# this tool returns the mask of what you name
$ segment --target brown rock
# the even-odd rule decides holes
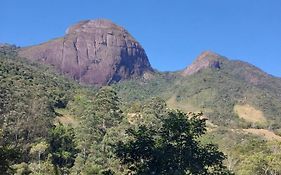
[[[26,58],[39,61],[53,66],[61,73],[82,83],[89,84],[108,84],[125,79],[142,76],[148,72],[153,72],[144,49],[140,45],[125,29],[107,20],[87,20],[76,24],[67,29],[66,35],[62,38],[55,39],[51,41],[35,46],[24,48],[19,51],[19,55]]]
[[[183,70],[182,75],[184,76],[191,75],[201,70],[209,67],[213,68],[220,69],[222,62],[227,58],[224,58],[220,55],[217,54],[210,51],[206,51],[202,53],[201,53],[193,63],[185,69]]]

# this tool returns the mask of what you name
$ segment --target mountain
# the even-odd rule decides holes
[[[185,84],[184,82],[183,87],[177,93],[179,101],[192,101],[197,104],[198,109],[203,109],[207,113],[212,114],[213,117],[217,116],[221,116],[221,121],[226,121],[228,117],[232,121],[239,119],[243,119],[247,121],[251,121],[251,119],[257,117],[252,113],[242,114],[242,110],[236,110],[241,108],[247,110],[252,109],[256,112],[259,111],[266,120],[268,125],[279,122],[281,114],[281,79],[272,76],[264,72],[260,69],[248,63],[237,60],[232,60],[211,52],[205,52],[197,57],[194,63],[186,68],[183,72]],[[197,67],[198,72],[188,75],[184,74]]]
[[[74,89],[76,89],[78,85],[74,82],[70,81],[63,77],[56,74],[54,71],[47,67],[36,63],[31,63],[23,59],[16,56],[16,52],[17,48],[13,46],[5,45],[5,47],[0,47],[0,124],[1,136],[0,141],[1,147],[5,143],[7,144],[18,145],[25,149],[23,145],[27,145],[40,138],[46,138],[56,116],[55,108],[61,107],[65,107],[67,103],[72,97]],[[6,140],[1,140],[3,136]]]
[[[227,57],[208,51],[199,55],[192,64],[182,71],[178,72],[160,73],[149,80],[131,81],[124,82],[114,85],[123,98],[133,102],[137,100],[141,101],[152,96],[158,96],[165,99],[169,107],[179,109],[187,112],[190,111],[196,112],[201,111],[208,117],[211,122],[221,126],[228,125],[234,127],[245,125],[259,125],[260,127],[271,128],[276,126],[281,127],[280,123],[281,119],[281,79],[272,76],[264,72],[258,68],[248,63],[241,61],[228,59]]]
[[[21,56],[33,60],[52,65],[61,73],[81,83],[102,85],[109,84],[123,80],[127,80],[113,85],[119,93],[127,102],[142,101],[147,98],[158,96],[165,99],[168,104],[171,108],[178,108],[185,111],[203,111],[210,121],[218,125],[241,125],[241,123],[246,123],[250,125],[262,125],[268,127],[279,124],[281,113],[281,80],[266,73],[260,69],[248,63],[237,60],[233,60],[219,54],[209,51],[202,52],[191,65],[187,66],[183,71],[177,72],[154,72],[151,66],[143,48],[140,45],[125,29],[107,20],[90,20],[80,22],[68,28],[65,36],[40,45],[20,49],[18,53]],[[154,75],[147,79],[141,79],[145,74],[153,72]],[[259,114],[261,122],[254,119],[254,114]]]
[[[221,67],[222,61],[223,63],[226,59],[219,55],[213,52],[209,51],[205,51],[197,57],[197,58],[192,64],[182,71],[182,75],[184,76],[191,75],[195,73],[196,73],[202,69],[210,67],[219,69]]]
[[[182,111],[194,116],[203,114],[202,118],[207,119],[207,131],[204,137],[197,139],[204,143],[215,143],[228,157],[224,163],[229,169],[238,174],[261,174],[265,165],[268,171],[281,173],[280,155],[281,149],[280,143],[281,137],[281,79],[268,74],[260,69],[246,62],[231,59],[211,51],[202,52],[191,65],[187,66],[184,70],[175,72],[158,72],[153,70],[143,48],[126,30],[107,20],[90,20],[80,22],[70,27],[67,31],[65,36],[36,46],[21,48],[7,44],[0,44],[0,144],[5,146],[19,149],[21,157],[11,163],[17,174],[24,172],[44,172],[49,175],[51,171],[63,174],[114,174],[111,170],[119,174],[123,174],[123,168],[119,161],[112,157],[114,150],[111,146],[120,141],[124,142],[128,140],[125,131],[131,128],[139,128],[144,125],[155,129],[161,126],[160,118],[165,118],[166,112],[175,109]],[[82,84],[99,85],[111,85],[106,87],[86,86]],[[154,75],[146,78],[150,73]],[[0,145],[0,154],[3,149]]]
[[[20,56],[46,64],[54,66],[59,72],[83,84],[96,84],[103,85],[118,81],[135,77],[141,77],[146,73],[153,72],[144,49],[141,46],[125,29],[107,20],[85,20],[87,21],[82,21],[68,28],[64,37],[55,39],[39,45],[23,48],[19,52]]]
[[[279,80],[280,80],[264,72],[260,69],[246,62],[241,61],[237,60],[230,60],[226,57],[220,55],[211,51],[205,51],[200,54],[191,65],[187,66],[182,72],[181,75],[186,76],[194,74],[204,69],[209,68],[220,70],[222,66],[223,67],[227,66],[227,67],[232,75],[236,75],[236,77],[240,77],[240,78],[253,84],[254,85],[266,85],[270,79]]]

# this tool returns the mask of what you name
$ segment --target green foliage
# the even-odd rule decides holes
[[[56,173],[54,166],[51,161],[51,158],[50,157],[48,158],[40,163],[41,164],[34,162],[30,163],[28,167],[28,171],[31,171],[27,174],[34,175],[57,175],[58,173],[58,172]],[[19,172],[18,174],[23,174]]]
[[[118,125],[122,119],[122,112],[119,104],[120,102],[116,92],[110,87],[102,87],[97,93],[95,96],[94,103],[94,110],[98,118],[102,120],[102,125],[100,129],[105,131],[108,128]]]
[[[100,172],[104,171],[116,163],[112,156],[112,150],[110,144],[116,140],[120,139],[120,133],[116,132],[123,127],[119,128],[123,119],[123,113],[120,107],[120,102],[118,97],[115,91],[110,87],[104,87],[99,89],[92,100],[89,100],[80,120],[80,125],[76,129],[76,140],[78,147],[80,151],[77,158],[77,164],[73,167],[73,171],[76,171],[76,173],[82,172],[86,174],[92,174],[89,172]]]
[[[67,170],[67,168],[71,168],[74,164],[75,158],[77,153],[76,146],[74,142],[74,132],[73,128],[67,127],[62,125],[58,125],[53,128],[50,133],[50,138],[49,142],[50,146],[50,150],[52,154],[52,163],[63,171]]]
[[[8,147],[4,146],[0,146],[0,170],[1,174],[5,175],[12,174],[13,174],[14,171],[12,167],[11,166],[19,157],[18,153],[15,149]]]
[[[29,169],[29,164],[28,164],[24,162],[19,164],[14,164],[13,167],[14,171],[14,175],[28,175],[33,172]]]
[[[15,171],[12,165],[18,162],[18,158],[19,160],[21,157],[21,153],[19,149],[14,145],[9,145],[5,143],[5,137],[2,136],[4,136],[1,129],[0,130],[0,166],[0,170],[1,174],[5,175],[14,174]]]
[[[217,129],[212,132],[207,133],[204,137],[200,139],[202,143],[208,142],[212,142],[219,145],[221,150],[228,155],[225,161],[225,165],[231,170],[239,175],[254,174],[280,174],[280,154],[281,152],[280,141],[267,141],[262,138],[236,130],[221,129]]]
[[[0,44],[0,55],[4,55],[7,56],[5,55],[12,56],[17,56],[17,50],[20,48],[15,45],[5,44]]]
[[[148,128],[145,126],[141,126],[137,129],[128,129],[127,134],[132,138],[128,143],[119,142],[116,147],[116,155],[121,159],[122,163],[127,165],[133,174],[202,174],[230,174],[223,165],[223,160],[225,159],[225,155],[219,151],[216,146],[211,144],[205,145],[201,145],[197,139],[206,132],[205,120],[199,119],[199,116],[190,118],[184,113],[176,111],[178,112],[169,112],[166,117],[163,118],[163,125],[158,131],[152,128]]]
[[[133,80],[121,82],[113,86],[117,91],[120,96],[127,104],[129,108],[132,102],[139,101],[142,103],[147,99],[153,97],[160,97],[167,101],[174,99],[172,102],[168,103],[169,107],[176,108],[187,112],[192,111],[194,112],[201,111],[215,124],[221,126],[227,125],[233,127],[240,127],[244,125],[244,122],[239,119],[233,109],[235,104],[248,104],[264,112],[269,124],[263,127],[267,127],[271,128],[272,124],[276,129],[280,128],[280,119],[281,111],[278,109],[281,109],[281,80],[270,76],[266,76],[250,66],[241,65],[239,62],[225,60],[220,69],[216,69],[208,68],[201,70],[195,74],[184,77],[179,76],[177,73],[157,74],[153,76],[153,78],[146,80]],[[258,83],[254,83],[248,80],[253,77],[259,77]]]
[[[96,88],[92,87],[83,87],[58,75],[49,67],[25,61],[17,56],[17,46],[0,45],[0,128],[4,138],[0,140],[1,174],[85,174],[127,174],[131,171],[145,174],[181,174],[185,173],[206,174],[227,174],[223,164],[233,171],[238,174],[280,174],[280,144],[262,139],[236,130],[236,128],[263,127],[280,134],[281,112],[281,85],[280,80],[262,74],[250,67],[243,67],[237,62],[225,61],[219,70],[208,68],[190,76],[182,77],[177,73],[156,73],[148,79],[137,79],[120,82],[109,87]],[[268,125],[255,125],[240,119],[233,111],[234,104],[248,104],[264,112]],[[169,112],[165,101],[169,102],[168,107],[178,108],[186,112],[201,110],[215,125],[205,134],[205,121],[180,112]],[[70,115],[77,124],[74,129],[67,126],[58,125],[54,127],[54,120],[65,116]],[[120,142],[121,161],[116,157],[113,146]],[[257,76],[262,78],[254,84],[246,79]],[[210,143],[219,144],[219,149]],[[226,158],[219,150],[228,154]],[[222,128],[225,124],[229,128]],[[126,150],[131,154],[124,154]],[[61,110],[66,113],[59,114]]]
[[[45,141],[41,141],[43,142],[38,143],[31,147],[30,152],[30,154],[39,159],[38,160],[39,166],[42,158],[42,156],[46,156],[43,154],[45,154],[49,146]]]
[[[139,115],[135,115],[134,119],[133,120],[133,125],[137,126],[144,125],[149,128],[159,129],[162,125],[162,123],[161,119],[167,112],[167,107],[165,101],[162,99],[157,97],[153,97],[153,98],[147,100],[143,102],[144,103],[140,106]]]
[[[76,88],[76,85],[67,80],[62,77],[55,75],[51,69],[38,64],[25,61],[14,54],[9,53],[5,51],[5,53],[0,53],[0,127],[3,132],[3,137],[2,144],[16,146],[20,147],[23,154],[20,160],[25,161],[29,159],[29,149],[31,145],[39,140],[46,139],[48,136],[48,132],[56,115],[54,111],[54,107],[62,107],[66,105],[68,100],[71,98],[72,90]]]
[[[143,101],[148,99],[152,97],[161,97],[161,98],[166,100],[169,96],[171,96],[173,91],[172,89],[178,80],[178,78],[175,74],[171,73],[155,73],[152,78],[146,80],[142,79],[135,79],[121,82],[111,85],[114,89],[118,92],[119,96],[123,98],[125,102],[131,103],[137,100]]]
[[[86,113],[92,108],[94,97],[96,93],[96,89],[92,88],[83,88],[78,89],[74,92],[73,97],[68,103],[67,105],[67,109],[75,116],[81,117],[82,116]]]
[[[270,142],[266,143],[259,143],[248,152],[251,152],[243,156],[243,157],[238,170],[237,169],[238,174],[244,175],[249,174],[255,174],[259,175],[266,174],[280,174],[281,172],[281,147],[280,142]],[[259,146],[260,148],[259,150],[255,147]]]

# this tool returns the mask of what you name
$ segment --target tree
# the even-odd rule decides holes
[[[5,87],[0,86],[0,115],[4,115],[7,111],[7,109],[8,107],[6,106],[10,104],[8,103],[10,99],[8,98],[10,94],[9,90]],[[1,120],[3,120],[2,118]],[[2,122],[1,123],[2,125]]]
[[[20,153],[18,149],[13,146],[13,147],[9,145],[5,145],[3,141],[4,139],[2,133],[2,129],[0,129],[0,170],[1,174],[6,175],[10,174],[14,174],[14,169],[11,165],[16,162],[16,160],[20,158]]]
[[[127,165],[131,172],[129,173],[140,175],[148,174],[171,175],[198,174],[231,174],[223,165],[223,161],[226,157],[223,153],[219,151],[216,145],[210,144],[203,145],[198,140],[199,137],[205,133],[206,129],[205,119],[200,119],[202,114],[195,115],[191,117],[182,112],[176,111],[170,111],[162,119],[162,127],[158,130],[144,126],[140,126],[139,128],[126,130],[128,135],[131,139],[127,142],[120,142],[116,145],[115,154],[120,159],[123,164]]]
[[[77,151],[76,146],[74,142],[74,132],[73,128],[67,127],[60,124],[52,129],[50,133],[50,138],[49,142],[52,155],[52,163],[58,168],[62,169],[62,171],[72,167],[74,164],[75,159]]]
[[[41,174],[41,165],[42,153],[43,155],[49,146],[45,141],[41,141],[43,142],[38,143],[31,148],[30,150],[30,154],[35,155],[37,156],[38,160],[39,174]]]
[[[123,117],[122,112],[120,108],[120,104],[119,99],[115,91],[110,87],[102,87],[97,93],[94,98],[91,105],[89,105],[83,114],[81,118],[80,125],[76,129],[76,140],[78,144],[78,149],[80,150],[80,154],[78,154],[77,160],[79,160],[79,166],[76,162],[74,169],[78,172],[84,171],[91,172],[95,172],[99,170],[103,171],[107,169],[111,165],[112,161],[111,157],[112,157],[111,149],[109,144],[112,140],[116,140],[116,135],[113,131],[118,127],[121,122]],[[83,164],[85,167],[81,168]]]
[[[0,146],[0,170],[1,174],[5,175],[12,174],[13,174],[13,168],[11,166],[12,162],[16,161],[15,160],[19,158],[18,153],[15,149],[8,147],[4,146]]]
[[[239,166],[238,169],[238,174],[244,175],[248,174],[265,175],[277,175],[281,174],[281,143],[278,141],[270,141],[268,142],[263,142],[258,145],[256,145],[243,156]],[[250,144],[256,143],[252,140]]]
[[[152,128],[157,129],[161,127],[162,123],[161,119],[165,116],[167,111],[166,108],[167,108],[166,104],[164,100],[158,97],[154,97],[146,101],[143,107],[142,117],[139,118],[137,124],[140,125],[144,125],[149,128]]]
[[[94,103],[94,110],[98,118],[100,118],[102,122],[100,127],[102,127],[100,129],[104,131],[104,134],[106,132],[107,128],[109,128],[117,125],[121,122],[122,118],[122,112],[120,108],[119,109],[119,104],[120,102],[116,92],[110,87],[102,87],[95,96]]]

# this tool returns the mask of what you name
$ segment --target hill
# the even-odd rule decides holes
[[[196,59],[194,63],[181,72],[167,73],[160,73],[149,80],[129,81],[119,83],[114,85],[119,93],[126,99],[131,101],[136,100],[140,100],[154,96],[158,96],[164,98],[170,107],[174,108],[178,108],[184,111],[201,111],[214,123],[218,125],[229,125],[233,126],[244,125],[261,125],[258,127],[267,127],[271,129],[275,129],[279,128],[281,112],[281,81],[280,79],[267,74],[254,66],[241,61],[231,60],[217,54],[208,52],[204,52]],[[259,122],[253,122],[244,117],[252,118],[256,117],[257,112],[261,114],[266,119]],[[240,105],[254,110],[246,110],[252,112],[247,112],[245,116],[240,114],[242,113],[236,110]]]
[[[68,80],[63,77],[57,76],[52,69],[43,66],[36,63],[30,63],[16,56],[16,47],[5,46],[0,48],[0,107],[1,105],[0,112],[1,133],[4,135],[6,144],[12,143],[16,145],[29,144],[41,137],[44,138],[48,135],[48,130],[52,127],[52,122],[56,115],[54,109],[58,107],[65,107],[67,103],[72,97],[72,93],[77,86],[77,84]]]
[[[41,62],[41,63],[54,66],[58,72],[71,78],[83,84],[94,84],[103,85],[122,80],[137,77],[142,77],[145,73],[149,73],[153,72],[148,59],[144,50],[138,42],[123,28],[108,20],[88,20],[82,21],[68,28],[65,36],[39,45],[19,49],[19,55],[23,57]]]
[[[129,167],[124,166],[114,154],[114,146],[119,142],[127,143],[133,139],[126,134],[127,130],[136,130],[144,126],[154,132],[163,129],[162,122],[169,112],[178,109],[187,113],[189,117],[200,116],[202,121],[207,120],[207,131],[203,137],[198,138],[198,143],[207,145],[211,143],[218,144],[219,150],[227,154],[224,164],[229,169],[238,174],[252,174],[281,173],[280,156],[281,148],[280,144],[281,126],[281,80],[266,73],[251,64],[242,61],[232,60],[211,51],[204,52],[198,56],[192,64],[182,71],[174,72],[156,72],[151,68],[144,51],[138,43],[122,28],[108,21],[101,20],[95,21],[90,20],[79,23],[69,28],[66,36],[37,46],[22,48],[6,44],[0,45],[0,132],[1,136],[0,154],[7,149],[20,155],[17,159],[9,162],[17,174],[106,174],[114,173],[119,174],[127,173]],[[95,53],[85,56],[87,48]],[[98,85],[99,87],[80,85],[85,83]],[[119,42],[126,43],[121,47],[115,48]],[[101,63],[95,62],[98,54]],[[110,84],[110,86],[100,87],[105,84]],[[123,33],[125,38],[119,40]],[[97,41],[99,46],[93,46]],[[86,72],[81,74],[85,67]],[[107,41],[103,40],[106,35]]]

